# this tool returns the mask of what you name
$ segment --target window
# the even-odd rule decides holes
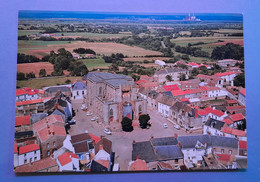
[[[82,93],[83,96],[85,94],[83,90]]]
[[[232,150],[229,150],[229,154],[231,155],[232,154]]]
[[[34,157],[34,161],[38,160],[37,159],[37,157]]]
[[[37,152],[35,149],[34,153],[36,156],[36,152]]]
[[[221,149],[221,153],[223,154],[224,153],[224,149]]]
[[[24,163],[27,163],[27,160],[25,158]]]
[[[103,94],[102,93],[102,87],[99,87],[99,95]]]
[[[47,143],[47,148],[49,148],[49,143]]]
[[[53,147],[57,146],[56,145],[55,140],[53,143]]]
[[[26,153],[25,152],[24,157],[26,157]]]
[[[49,156],[50,155],[50,151],[47,151],[47,155]]]
[[[79,95],[79,92],[77,90],[77,95]]]

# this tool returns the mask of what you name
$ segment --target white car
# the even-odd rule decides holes
[[[91,120],[91,121],[95,121],[96,119],[96,117],[92,117]]]
[[[163,125],[164,128],[168,128],[168,126],[165,122]]]
[[[86,116],[91,116],[93,114],[91,113],[86,113]]]
[[[105,129],[104,132],[105,133],[108,135],[111,135],[112,134],[110,130],[109,129]]]
[[[180,126],[178,125],[174,125],[174,128],[178,130],[180,129]]]

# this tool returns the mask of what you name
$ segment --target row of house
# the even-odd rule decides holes
[[[241,162],[236,159],[240,159],[240,154],[246,154],[245,148],[246,142],[240,142],[238,139],[234,138],[219,136],[212,136],[207,134],[205,135],[183,136],[176,137],[154,138],[152,137],[149,141],[145,141],[139,142],[133,141],[132,160],[129,164],[129,168],[133,170],[133,164],[137,163],[134,170],[166,170],[209,169],[228,169],[241,168]],[[224,156],[228,157],[230,159],[227,161],[221,161]],[[214,161],[215,165],[212,165]],[[242,153],[239,151],[243,151]]]

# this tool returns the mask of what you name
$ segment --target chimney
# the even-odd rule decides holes
[[[136,160],[140,158],[139,157],[137,154],[136,159]]]
[[[178,134],[176,133],[174,133],[174,137],[177,138],[178,136]]]
[[[99,150],[103,150],[103,145],[99,145]]]
[[[155,138],[152,136],[152,134],[150,139],[151,139]]]
[[[132,143],[135,144],[136,142],[134,139]]]
[[[177,145],[178,145],[179,148],[181,145],[179,141]]]

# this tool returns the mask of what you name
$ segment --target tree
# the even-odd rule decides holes
[[[26,80],[25,74],[22,72],[17,72],[17,80]]]
[[[126,117],[125,116],[122,120],[121,124],[122,126],[123,131],[129,132],[133,131],[132,120],[130,118]]]
[[[186,75],[183,73],[181,73],[179,77],[180,81],[182,81],[186,80]]]
[[[151,119],[150,118],[149,114],[142,114],[144,115],[140,115],[139,118],[139,123],[141,128],[143,129],[148,128],[146,127],[151,125],[151,124],[147,122]]]
[[[64,82],[67,84],[70,84],[71,82],[72,81],[68,79]]]
[[[244,58],[244,48],[242,46],[231,43],[228,43],[228,44],[218,47],[214,48],[212,52],[211,57],[213,59],[219,60],[224,59],[230,59],[243,60]]]
[[[113,63],[113,65],[112,63],[110,67],[109,65],[109,70],[114,71],[115,72],[119,70],[119,69],[118,65],[117,65]]]
[[[46,77],[46,70],[45,69],[41,69],[39,73],[39,77]]]
[[[234,85],[237,86],[241,86],[245,88],[245,75],[244,74],[241,74],[237,75],[234,79]]]
[[[26,73],[26,77],[27,79],[34,78],[35,78],[35,74],[32,72],[28,73]]]
[[[199,73],[202,74],[207,75],[208,73],[208,71],[206,67],[205,66],[201,66],[197,69],[201,72]]]
[[[172,76],[170,75],[166,75],[166,77],[165,77],[167,81],[172,81]]]
[[[88,73],[88,69],[85,64],[81,61],[76,61],[72,63],[71,62],[69,69],[71,75],[74,76],[83,76],[87,74]]]

